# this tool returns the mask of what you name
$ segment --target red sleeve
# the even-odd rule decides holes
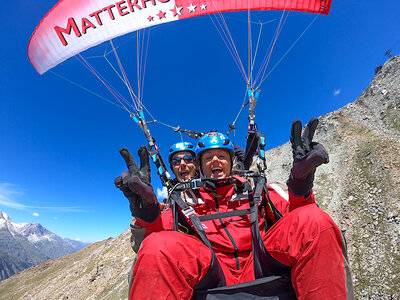
[[[270,198],[275,207],[278,209],[280,213],[284,215],[288,209],[288,204],[287,195],[285,200],[285,195],[282,194],[286,191],[279,191],[268,185],[267,187]]]
[[[315,203],[315,199],[312,189],[308,197],[303,196],[299,197],[296,196],[291,193],[289,189],[289,212],[299,207]]]
[[[155,222],[149,223],[139,219],[136,219],[136,224],[141,227],[146,228],[145,236],[148,236],[150,233],[155,232],[166,230],[172,230],[172,213],[170,208],[162,212]]]
[[[276,189],[268,185],[268,192],[270,196],[271,200],[275,206],[279,211],[283,215],[290,212],[299,207],[315,203],[315,199],[312,189],[309,196],[307,197],[302,196],[298,197],[294,195],[289,191],[284,190],[280,190],[280,188]],[[268,215],[272,215],[269,211]]]

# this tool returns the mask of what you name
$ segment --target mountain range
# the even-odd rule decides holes
[[[7,278],[24,269],[31,267],[51,258],[57,258],[77,251],[90,244],[65,238],[62,238],[48,230],[39,223],[14,223],[6,213],[0,210],[0,280]]]

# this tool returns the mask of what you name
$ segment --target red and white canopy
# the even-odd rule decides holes
[[[116,37],[147,27],[182,19],[220,12],[247,10],[276,10],[297,11],[324,14],[328,14],[332,0],[239,0],[232,1],[220,0],[108,0],[60,0],[41,21],[33,33],[28,46],[28,56],[30,61],[39,73],[41,74],[67,59],[89,48]]]

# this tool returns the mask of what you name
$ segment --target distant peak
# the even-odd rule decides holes
[[[11,221],[11,220],[8,215],[8,214],[0,210],[0,219],[3,219],[7,221]]]

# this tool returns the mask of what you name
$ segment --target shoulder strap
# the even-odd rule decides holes
[[[260,204],[265,206],[265,197],[263,197],[262,192],[264,191],[269,205],[271,205],[276,221],[282,216],[273,204],[268,194],[268,190],[264,176],[260,176],[257,181],[255,188],[254,196],[249,192],[249,196],[251,215],[252,248],[253,249],[254,265],[254,273],[255,279],[273,275],[281,275],[289,273],[291,269],[291,267],[285,265],[274,259],[265,248],[264,243],[261,236],[258,219],[258,208]],[[263,214],[265,221],[265,226],[269,226],[264,214]]]
[[[185,182],[181,184],[177,184],[171,192],[170,197],[172,204],[173,208],[173,230],[177,231],[178,221],[178,215],[179,211],[177,208],[178,205],[181,209],[181,211],[186,218],[190,219],[191,222],[195,230],[199,237],[206,246],[210,248],[214,254],[210,241],[208,239],[199,219],[195,212],[193,208],[191,207],[181,199],[181,195],[180,192],[187,186]]]

